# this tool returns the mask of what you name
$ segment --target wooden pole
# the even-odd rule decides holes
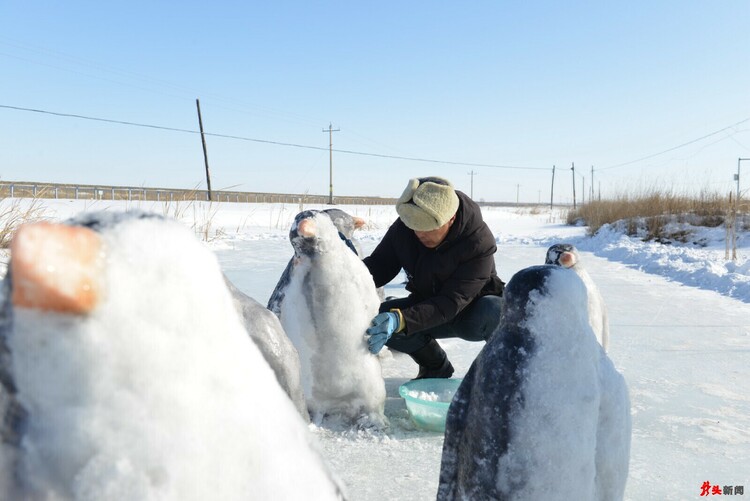
[[[551,189],[550,202],[550,208],[552,211],[553,207],[554,187],[555,171],[555,167],[553,164],[552,175]]]
[[[585,176],[582,176],[582,186],[581,190],[582,198],[582,205],[585,205],[585,192],[586,194],[585,185]]]
[[[332,125],[333,124],[329,123],[329,129],[323,129],[323,132],[329,132],[329,199],[328,204],[333,206],[333,184],[332,152],[332,132],[341,130],[339,129],[332,129]]]
[[[572,173],[573,189],[573,205],[574,211],[576,208],[576,204],[575,179],[575,172],[574,163],[572,163],[571,169]]]
[[[199,122],[204,159],[206,175],[207,182],[208,200],[212,202],[212,195],[210,175],[209,166],[207,155],[207,149],[200,107],[199,99],[196,99],[196,103]]]
[[[734,243],[733,242],[733,227],[734,221],[732,218],[732,213],[733,209],[732,202],[732,193],[730,190],[728,199],[729,201],[729,207],[727,211],[727,215],[725,223],[725,260],[729,260],[730,256],[730,242]]]
[[[736,185],[736,197],[734,205],[734,224],[732,240],[732,260],[736,261],[737,257],[737,253],[738,223],[738,212],[740,208],[741,195],[740,190],[740,170],[742,161],[750,161],[750,158],[738,158],[737,169],[737,174],[735,175]]]

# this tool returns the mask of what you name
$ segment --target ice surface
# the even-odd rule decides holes
[[[543,262],[547,246],[557,242],[574,242],[608,306],[612,338],[608,355],[628,383],[632,402],[633,432],[629,477],[624,498],[629,501],[698,499],[701,483],[750,486],[747,474],[750,457],[750,369],[750,287],[750,239],[743,233],[737,263],[724,260],[724,242],[710,236],[707,247],[649,244],[610,231],[591,239],[583,237],[585,228],[565,226],[559,212],[503,208],[483,208],[483,213],[498,242],[496,261],[500,277],[507,281],[517,270]],[[409,357],[395,353],[381,358],[386,387],[385,413],[392,426],[384,433],[344,433],[314,426],[310,430],[335,473],[345,482],[349,499],[356,501],[412,499],[425,500],[435,499],[443,440],[441,435],[418,430],[410,420],[397,388],[416,374],[415,364]],[[271,204],[220,204],[212,226],[225,232],[224,238],[210,242],[225,273],[244,293],[265,304],[290,256],[288,229],[298,208]],[[346,211],[367,219],[369,227],[359,232],[364,251],[369,254],[397,215],[392,207],[347,206]],[[463,377],[483,344],[456,340],[441,341],[456,370],[455,377]],[[91,206],[91,201],[47,201],[50,218],[63,218]],[[386,295],[404,296],[403,275],[386,286]],[[126,203],[99,203],[97,208],[122,209]],[[162,212],[164,208],[141,203],[141,208]],[[284,438],[270,433],[281,449]],[[196,221],[186,217],[185,225],[190,228]]]

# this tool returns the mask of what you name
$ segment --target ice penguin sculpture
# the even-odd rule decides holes
[[[584,283],[586,287],[588,296],[588,313],[591,326],[599,342],[606,351],[608,350],[609,338],[609,324],[606,306],[598,288],[580,262],[580,256],[577,249],[571,244],[562,243],[553,245],[548,249],[545,260],[545,264],[551,264],[571,269],[577,273]]]
[[[349,247],[346,237],[341,235],[327,213],[312,210],[298,213],[289,232],[295,256],[283,274],[269,304],[269,308],[278,312],[283,327],[298,351],[301,363],[302,383],[307,403],[314,422],[321,423],[324,418],[343,419],[344,423],[379,427],[385,424],[384,414],[385,390],[379,359],[369,353],[364,335],[370,321],[378,313],[379,301],[371,275],[361,260]]]
[[[70,226],[42,223],[22,227],[14,237],[0,335],[7,350],[0,371],[13,389],[12,398],[24,411],[14,427],[3,421],[2,463],[12,462],[13,481],[0,486],[0,499],[111,500],[308,499],[311,493],[326,499],[340,499],[340,490],[314,449],[306,426],[241,323],[214,255],[179,223],[144,214],[97,214],[79,216]]]
[[[492,335],[468,371],[448,410],[437,500],[544,500],[611,501],[622,500],[628,471],[631,429],[629,400],[626,384],[596,340],[588,321],[585,286],[574,272],[555,266],[536,266],[518,272],[507,285],[504,294],[505,307],[503,324]]]

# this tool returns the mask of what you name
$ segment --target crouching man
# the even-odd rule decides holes
[[[495,239],[482,217],[479,206],[465,194],[455,190],[448,180],[438,177],[412,178],[395,206],[399,217],[391,226],[372,254],[364,260],[378,288],[388,283],[404,268],[408,281],[405,289],[411,294],[405,298],[388,299],[381,304],[380,311],[367,330],[369,350],[376,355],[385,345],[392,349],[409,354],[420,367],[416,378],[450,378],[454,370],[445,352],[435,340],[456,337],[469,341],[485,341],[500,323],[503,283],[497,275],[494,259],[496,250]]]

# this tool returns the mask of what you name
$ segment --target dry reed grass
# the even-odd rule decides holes
[[[0,249],[8,249],[12,239],[16,231],[22,224],[40,221],[47,219],[46,210],[42,203],[42,197],[38,196],[32,199],[0,199]]]
[[[217,228],[214,223],[214,219],[219,209],[218,203],[202,201],[198,199],[198,191],[197,186],[180,199],[174,200],[167,200],[162,203],[162,214],[166,217],[180,221],[186,224],[190,223],[190,228],[196,235],[200,239],[205,242],[210,242],[223,236],[225,232],[222,228]],[[189,214],[192,212],[192,219]]]
[[[728,196],[704,190],[696,195],[680,193],[669,190],[651,188],[634,194],[629,193],[619,194],[610,199],[593,201],[585,204],[574,210],[569,211],[566,219],[568,224],[576,224],[582,221],[587,225],[590,234],[594,234],[604,225],[622,221],[630,235],[635,235],[645,227],[646,239],[660,239],[663,235],[665,225],[670,222],[687,223],[696,226],[716,227],[723,224],[730,207]]]

